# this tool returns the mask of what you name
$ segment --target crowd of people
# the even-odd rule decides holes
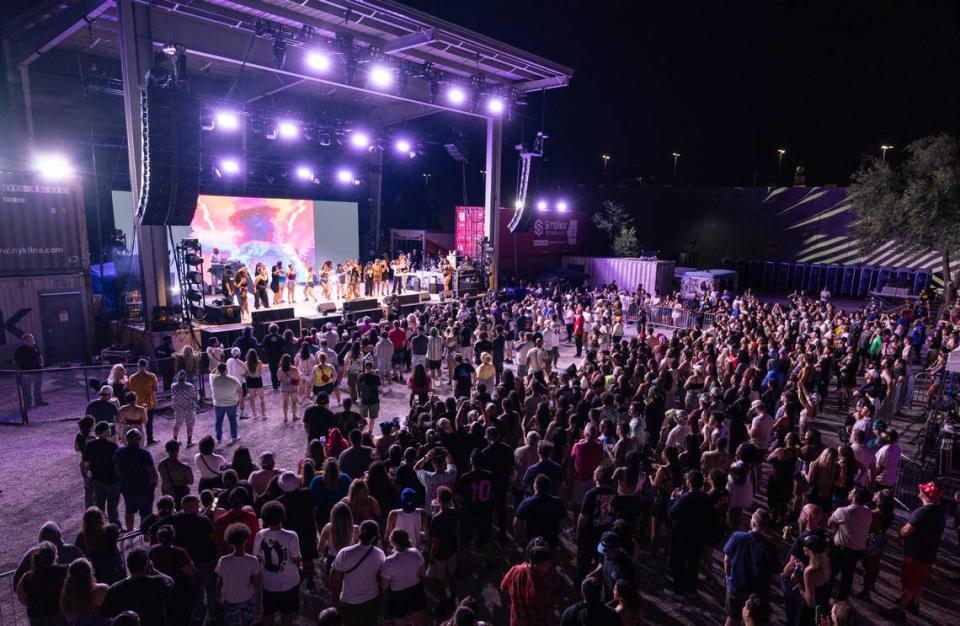
[[[180,426],[186,426],[186,447],[194,446],[196,379],[181,370],[172,384],[176,425],[158,462],[148,447],[153,437],[147,410],[88,408],[76,439],[87,508],[75,544],[65,543],[55,523],[48,523],[18,569],[16,589],[34,624],[128,624],[138,615],[140,624],[292,624],[306,594],[323,594],[322,624],[480,624],[487,604],[464,594],[469,580],[487,581],[499,588],[511,626],[639,625],[655,608],[642,605],[640,590],[696,604],[700,593],[723,593],[726,624],[772,624],[772,603],[783,602],[786,625],[850,625],[858,620],[849,596],[872,603],[885,551],[893,541],[902,543],[899,601],[882,609],[891,620],[917,610],[947,523],[940,484],[919,484],[920,506],[897,528],[893,500],[902,452],[897,431],[876,416],[883,399],[928,350],[928,366],[957,345],[958,331],[948,322],[932,322],[923,303],[888,315],[871,306],[845,312],[826,297],[764,302],[749,294],[707,293],[697,307],[715,311],[713,326],[659,331],[644,320],[642,290],[629,294],[618,288],[566,289],[544,284],[517,294],[428,305],[396,319],[362,320],[295,336],[272,329],[260,342],[248,331],[229,348],[214,341],[206,348],[215,418],[192,458],[181,458]],[[267,418],[265,398],[271,385],[282,397],[283,420],[303,421],[305,450],[301,458],[278,459],[269,441],[239,441],[242,418]],[[381,416],[381,396],[396,387],[410,398],[407,414]],[[827,410],[850,411],[839,437],[821,428]],[[121,553],[117,537],[140,529],[145,546]],[[562,580],[572,584],[580,599],[560,605]],[[232,454],[223,457],[223,418],[229,422]],[[560,345],[575,347],[574,362],[561,366]],[[110,405],[116,392],[108,381],[99,400]],[[513,562],[501,577],[497,559]]]

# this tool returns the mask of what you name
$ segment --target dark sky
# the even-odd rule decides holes
[[[599,179],[602,153],[611,153],[609,177],[672,178],[672,151],[681,153],[679,169],[684,182],[697,185],[739,185],[772,183],[777,171],[777,147],[785,147],[784,176],[797,164],[806,166],[809,184],[844,183],[866,155],[876,155],[882,142],[900,147],[919,136],[941,131],[957,133],[960,122],[960,2],[833,2],[629,0],[584,2],[569,0],[402,0],[407,4],[574,68],[576,73],[571,87],[547,92],[545,126],[550,136],[548,161],[538,166],[542,188],[561,187],[565,181]],[[540,96],[533,96],[525,113],[527,135],[541,124]],[[519,136],[520,119],[514,119],[503,144]],[[505,186],[513,189],[512,159],[504,167]]]

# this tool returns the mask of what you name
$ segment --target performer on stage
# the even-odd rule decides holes
[[[364,267],[364,293],[367,298],[376,296],[374,289],[375,282],[374,281],[374,263],[368,261]]]
[[[268,300],[267,290],[270,279],[266,271],[266,267],[261,261],[255,265],[255,274],[253,282],[254,286],[254,301],[255,309],[260,309],[261,305],[265,308],[270,308],[269,298]]]
[[[376,258],[373,264],[373,273],[374,291],[376,296],[386,295],[386,291],[384,287],[385,283],[384,279],[385,273],[385,261],[380,258]]]
[[[406,279],[406,275],[409,267],[407,258],[405,254],[401,253],[393,264],[394,276],[392,293],[397,294],[402,294],[404,289],[404,283]]]
[[[276,264],[271,267],[271,275],[270,288],[273,293],[273,304],[281,304],[281,280],[283,277],[282,263],[278,261]]]
[[[325,260],[320,269],[320,280],[321,296],[326,302],[331,300],[330,286],[331,274],[333,271],[333,265],[331,260]]]
[[[453,294],[452,289],[452,283],[454,275],[454,268],[452,263],[447,259],[441,257],[440,265],[443,276],[443,294],[445,298],[452,297]]]
[[[304,302],[310,301],[317,302],[317,298],[314,294],[314,288],[316,284],[316,274],[313,265],[307,265],[307,270],[304,287]]]
[[[236,287],[239,300],[241,319],[246,315],[249,315],[249,305],[247,296],[249,287],[249,277],[247,268],[243,266],[237,271],[236,278]]]
[[[338,263],[335,270],[336,280],[336,300],[344,299],[346,295],[346,276],[345,269],[343,264]]]
[[[289,263],[286,275],[286,284],[287,302],[290,304],[295,304],[295,291],[297,283],[297,273],[293,263]]]
[[[236,291],[235,276],[233,268],[231,265],[225,265],[221,285],[221,292],[225,304],[233,304],[236,300]]]

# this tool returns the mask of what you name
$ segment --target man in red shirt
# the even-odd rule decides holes
[[[393,326],[388,333],[388,338],[391,342],[394,348],[392,363],[395,380],[402,381],[402,364],[406,361],[406,356],[405,352],[407,335],[406,331],[402,328],[399,321],[394,321]]]
[[[584,429],[584,437],[573,446],[570,457],[572,461],[572,483],[573,487],[571,501],[575,516],[580,511],[586,491],[593,487],[594,481],[594,472],[604,461],[605,456],[609,458],[605,451],[603,446],[597,439],[598,433],[596,425],[588,422]]]
[[[555,626],[557,621],[552,590],[549,578],[553,564],[550,550],[542,546],[531,548],[528,561],[513,566],[505,575],[500,586],[501,592],[506,593],[510,601],[510,626]]]
[[[573,330],[574,339],[576,347],[576,357],[580,358],[582,353],[585,323],[585,319],[581,307],[578,307],[574,321]]]
[[[257,516],[249,507],[252,503],[252,497],[245,486],[236,486],[227,494],[221,494],[221,497],[226,497],[229,510],[218,515],[214,524],[214,539],[220,555],[226,555],[233,552],[233,546],[225,540],[225,534],[230,525],[236,523],[242,523],[250,529],[246,547],[247,553],[252,553],[253,542],[257,533],[260,529]]]

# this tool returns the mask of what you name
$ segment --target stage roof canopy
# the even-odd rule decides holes
[[[247,103],[284,92],[378,109],[384,125],[446,109],[484,117],[484,110],[450,106],[437,95],[437,83],[472,85],[482,82],[488,93],[502,93],[509,99],[521,101],[524,93],[566,86],[574,70],[390,0],[188,0],[184,1],[156,0],[138,3],[148,12],[150,34],[157,50],[165,44],[180,44],[186,49],[188,76],[212,76],[237,81],[237,92]],[[115,0],[59,0],[43,3],[11,24],[6,33],[13,47],[10,66],[24,65],[55,46],[114,59],[120,56],[118,14]],[[396,68],[400,87],[386,92],[366,86],[365,69],[380,61]],[[329,72],[311,72],[306,62],[307,52],[319,49],[329,52],[334,64]],[[276,62],[275,48],[278,32],[287,56],[282,66]],[[354,79],[348,82],[345,71],[348,57],[354,59]]]

